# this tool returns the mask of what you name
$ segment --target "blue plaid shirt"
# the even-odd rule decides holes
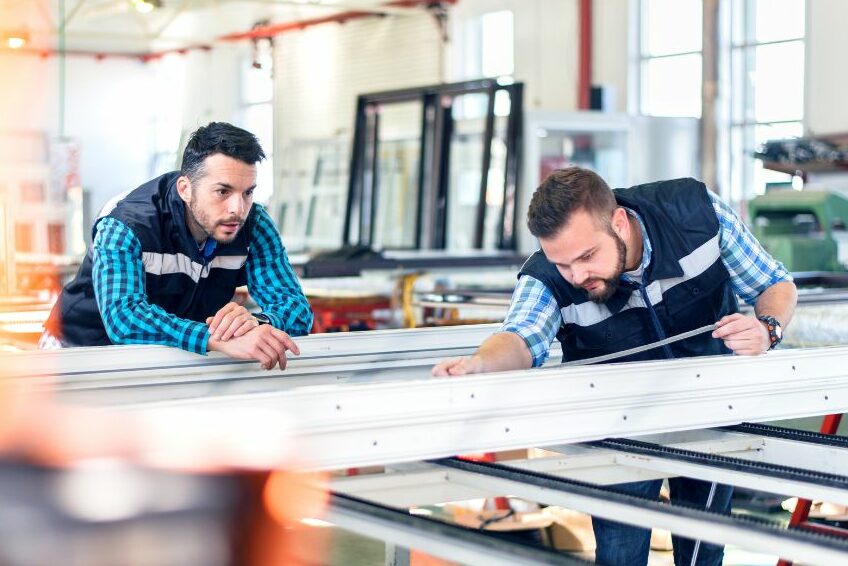
[[[142,259],[142,249],[139,240],[125,224],[115,218],[105,217],[98,221],[92,249],[93,257],[93,283],[96,299],[106,330],[110,337],[121,336],[121,344],[157,344],[177,347],[205,355],[210,334],[206,324],[178,317],[149,302],[145,290],[145,275]],[[266,210],[259,204],[257,208],[253,231],[250,235],[250,250],[246,264],[248,288],[252,297],[268,317],[273,326],[294,336],[306,335],[311,327],[313,315],[287,257],[278,232]],[[211,254],[215,246],[204,246],[203,253]]]
[[[735,293],[748,304],[753,304],[763,291],[780,281],[792,281],[792,277],[782,264],[765,251],[732,209],[712,192],[708,191],[719,222],[720,230],[719,239],[721,259],[730,275],[730,284]],[[547,359],[550,347],[562,323],[562,317],[554,296],[543,283],[531,276],[521,276],[515,289],[509,310],[501,330],[516,333],[524,339],[530,350],[534,367],[541,366]],[[638,220],[642,230],[643,246],[643,255],[640,267],[637,271],[641,272],[650,263],[652,248],[642,221],[634,211],[627,211]]]

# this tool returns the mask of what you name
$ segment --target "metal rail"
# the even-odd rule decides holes
[[[484,531],[477,531],[420,516],[344,494],[332,493],[326,519],[338,526],[365,536],[379,539],[405,547],[426,549],[428,554],[464,564],[485,566],[544,565],[556,564],[582,566],[590,563],[573,557],[541,548],[505,540]]]
[[[734,517],[705,510],[664,504],[657,501],[619,492],[611,489],[500,465],[466,461],[453,458],[435,461],[437,465],[460,472],[451,476],[451,481],[468,482],[487,486],[502,493],[509,493],[526,499],[559,505],[609,519],[633,525],[664,528],[680,535],[721,544],[735,544],[749,549],[819,564],[839,564],[848,560],[848,539],[801,531],[788,531],[779,524],[743,517]]]

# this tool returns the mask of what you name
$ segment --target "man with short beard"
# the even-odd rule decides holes
[[[291,336],[307,335],[312,323],[312,312],[291,267],[277,229],[265,208],[253,202],[258,162],[266,157],[255,135],[229,124],[213,122],[196,130],[187,142],[180,171],[169,172],[111,200],[105,207],[93,226],[93,243],[75,278],[64,288],[47,321],[40,345],[44,348],[122,344],[162,344],[202,354],[217,350],[235,359],[258,360],[265,369],[286,366],[286,352],[300,353]],[[235,289],[244,284],[262,311],[253,315],[233,300]]]
[[[764,250],[730,208],[700,182],[687,178],[613,190],[594,172],[576,167],[553,172],[536,190],[528,211],[528,227],[542,247],[522,267],[511,305],[501,331],[487,338],[473,356],[440,362],[433,370],[434,375],[449,376],[537,367],[546,361],[554,337],[562,344],[563,361],[580,360],[623,351],[715,323],[716,330],[616,360],[620,362],[725,354],[758,355],[777,346],[794,311],[797,291],[787,270]],[[650,535],[649,530],[593,518],[597,546],[596,559],[599,564],[632,566],[647,563]],[[670,478],[672,502],[704,507],[709,500],[711,511],[729,512],[732,488],[718,485],[711,496],[711,484],[686,478]],[[673,536],[675,564],[692,564],[695,542]],[[722,562],[723,546],[700,544],[697,565],[716,565]],[[618,486],[631,493],[656,499],[662,483],[658,480]],[[738,312],[737,295],[754,306],[755,316],[744,316]]]

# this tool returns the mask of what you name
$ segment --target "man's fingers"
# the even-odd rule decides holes
[[[214,334],[220,325],[225,316],[236,308],[240,308],[240,305],[234,302],[230,302],[223,306],[208,323],[210,327],[210,332]]]
[[[224,340],[223,336],[230,328],[233,323],[234,317],[235,319],[235,314],[231,313],[227,313],[220,321],[216,326],[216,329],[213,333],[217,339]]]
[[[736,319],[726,322],[713,331],[713,337],[723,339],[729,336],[752,329],[750,322],[744,319]]]
[[[259,324],[256,320],[251,317],[251,318],[247,320],[234,332],[233,337],[236,338],[240,337],[259,326]]]
[[[298,346],[290,336],[286,333],[277,329],[274,329],[274,336],[282,342],[287,350],[291,352],[296,355],[300,355],[300,351]]]
[[[254,318],[248,312],[243,314],[239,314],[235,317],[221,336],[221,340],[226,341],[232,337],[236,336],[236,332],[246,326],[247,327],[239,336],[258,325]]]
[[[265,345],[264,346],[260,343],[257,343],[252,350],[252,357],[258,361],[263,369],[269,370],[273,368],[276,362],[276,358],[275,355],[270,348]]]
[[[263,355],[263,361],[262,365],[263,369],[270,370],[274,368],[279,360],[279,352],[274,347],[274,346],[266,341],[260,340],[256,343],[257,350],[260,350]]]
[[[440,376],[463,375],[467,372],[465,365],[465,358],[456,358],[441,362],[435,366],[431,372],[433,376]]]

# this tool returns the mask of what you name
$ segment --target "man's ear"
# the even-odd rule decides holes
[[[628,215],[625,209],[621,207],[617,207],[612,213],[611,222],[611,226],[613,230],[619,237],[624,238],[627,230],[629,229],[629,222]]]
[[[178,177],[176,185],[178,193],[182,200],[187,204],[191,202],[192,188],[190,180],[187,176],[183,175],[183,176]]]

